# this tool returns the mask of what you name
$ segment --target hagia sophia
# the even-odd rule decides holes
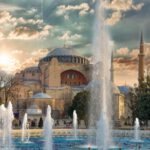
[[[50,104],[52,108],[52,114],[53,118],[58,119],[67,118],[67,110],[69,106],[70,106],[75,95],[80,92],[86,90],[89,85],[91,81],[92,65],[88,58],[81,56],[77,53],[76,53],[74,49],[70,48],[63,47],[61,48],[56,48],[51,51],[44,57],[39,60],[38,66],[30,67],[23,70],[15,74],[14,80],[16,80],[18,84],[13,88],[13,92],[16,100],[12,102],[14,107],[15,116],[21,120],[26,111],[30,117],[38,120],[45,115],[46,111],[47,104]],[[118,87],[114,85],[113,80],[113,63],[110,70],[112,74],[113,92],[113,107],[114,111],[113,118],[116,124],[123,118],[129,117],[129,111],[126,107],[126,95],[129,91],[129,87],[124,86]],[[143,79],[143,76],[140,69],[139,72]],[[144,49],[141,45],[139,49]],[[143,53],[141,59],[143,59]],[[143,67],[141,67],[143,71]]]
[[[77,54],[72,48],[56,48],[48,53],[45,57],[40,60],[37,67],[30,67],[23,70],[15,75],[15,80],[19,81],[19,85],[15,86],[14,92],[15,91],[17,96],[18,102],[15,102],[16,114],[17,112],[17,107],[19,107],[19,115],[24,115],[24,110],[20,111],[20,108],[24,108],[37,107],[43,111],[41,112],[45,112],[48,103],[52,106],[53,112],[54,117],[58,118],[61,117],[65,117],[65,113],[73,98],[77,93],[83,91],[86,86],[87,86],[91,79],[90,74],[91,65],[88,59]]]

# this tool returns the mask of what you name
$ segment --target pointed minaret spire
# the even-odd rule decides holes
[[[141,85],[144,80],[144,44],[143,37],[143,33],[141,32],[140,48],[139,53],[139,66],[138,75],[139,87]]]
[[[141,32],[141,36],[140,45],[140,53],[144,53],[144,45],[143,36],[143,32]]]
[[[141,39],[140,44],[143,44],[143,32],[141,32]]]

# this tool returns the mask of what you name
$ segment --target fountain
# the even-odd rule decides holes
[[[103,5],[104,1],[103,0],[99,0],[97,4],[97,16],[94,29],[95,29],[94,34],[93,48],[94,64],[93,76],[93,81],[97,82],[99,84],[99,88],[95,87],[91,90],[93,91],[92,98],[95,102],[97,106],[97,112],[95,113],[99,114],[95,117],[99,118],[98,121],[99,119],[97,126],[97,133],[96,144],[99,150],[100,149],[107,150],[112,145],[111,134],[111,126],[110,128],[111,120],[111,113],[112,115],[111,108],[111,95],[112,97],[111,86],[112,86],[110,68],[111,70],[111,50],[109,41],[110,41],[105,23],[105,14]]]
[[[97,1],[96,10],[96,17],[94,27],[94,35],[92,48],[93,52],[93,68],[91,94],[91,101],[89,114],[90,118],[90,127],[97,124],[96,139],[96,143],[97,149],[101,149],[106,150],[115,148],[114,147],[112,141],[111,133],[111,129],[112,107],[112,92],[111,69],[111,58],[112,52],[110,42],[112,40],[110,40],[107,27],[105,23],[105,14],[104,5],[105,1],[103,0],[99,0]]]
[[[52,146],[53,146],[52,141],[52,129],[54,121],[51,116],[51,108],[48,104],[47,111],[47,113],[45,119],[43,129],[44,129],[43,133],[44,131],[44,150],[52,150],[53,149]]]
[[[10,101],[8,104],[8,106],[6,109],[4,105],[1,105],[0,108],[0,115],[1,125],[2,143],[2,147],[4,147],[4,149],[12,150],[13,149],[12,142],[12,138],[11,134],[12,130],[12,122],[14,118],[12,105]]]
[[[141,140],[140,135],[140,123],[138,118],[135,119],[134,130],[134,139],[130,140],[130,142],[136,145],[136,147],[140,146],[141,148],[141,144],[145,141]]]
[[[78,120],[76,110],[74,110],[73,113],[73,121],[74,135],[74,139],[77,139],[77,129],[78,122],[77,118]]]
[[[21,141],[25,143],[29,143],[30,134],[29,133],[29,125],[27,119],[27,114],[26,112],[23,119],[22,128],[22,134]]]
[[[139,129],[140,131],[140,126],[139,119],[137,118],[135,119],[134,132],[134,139],[136,140],[140,140]]]

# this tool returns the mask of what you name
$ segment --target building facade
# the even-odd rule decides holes
[[[53,118],[58,119],[63,118],[67,118],[67,112],[68,108],[71,104],[73,99],[76,94],[84,90],[87,90],[91,83],[91,77],[93,65],[90,62],[86,57],[83,57],[76,53],[73,49],[69,48],[56,48],[50,52],[43,58],[39,61],[38,66],[34,67],[30,67],[23,70],[16,74],[14,78],[19,84],[18,84],[12,88],[13,92],[15,96],[15,101],[11,102],[13,103],[15,115],[21,120],[25,112],[29,113],[30,116],[36,116],[36,120],[45,115],[47,104],[51,105]],[[114,115],[113,113],[114,121],[117,122],[124,117],[124,97],[122,93],[121,94],[119,90],[113,83],[114,87],[113,94],[114,92],[113,101],[113,109]],[[42,113],[34,113],[39,112],[38,110],[42,110]],[[113,63],[112,65],[111,72],[113,72]],[[113,73],[112,75],[112,83],[113,81]],[[33,108],[34,105],[34,109]]]
[[[53,101],[54,101],[52,106],[53,111],[58,113],[59,111],[60,116],[65,115],[64,112],[66,112],[68,106],[70,105],[73,98],[78,92],[83,91],[86,86],[90,81],[90,63],[88,59],[77,54],[73,49],[69,48],[57,48],[52,51],[48,53],[45,57],[40,60],[38,66],[34,67],[30,67],[23,70],[19,73],[16,73],[15,78],[15,80],[17,80],[21,83],[15,87],[14,91],[16,91],[17,97],[21,103],[26,102],[28,101],[28,105],[30,98],[32,102],[32,96],[38,92],[42,92],[46,93],[52,97]],[[22,107],[21,105],[20,103],[20,107]]]

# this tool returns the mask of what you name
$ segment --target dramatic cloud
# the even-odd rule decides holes
[[[138,58],[139,50],[140,49],[134,49],[130,50],[127,48],[120,48],[115,52],[114,65],[115,75],[117,76],[116,83],[120,85],[125,83],[126,81],[127,85],[129,83],[133,85],[133,84],[137,82],[136,79],[138,78],[137,73],[138,75],[138,64],[139,56]],[[145,44],[144,47],[145,51],[144,49],[145,58],[144,56],[145,72],[150,66],[150,44]]]
[[[28,52],[20,50],[13,50],[11,51],[11,55],[10,59],[11,61],[9,67],[7,67],[3,65],[3,67],[1,64],[0,69],[1,69],[10,73],[14,73],[13,74],[22,70],[28,67],[35,66],[37,66],[39,62],[39,60],[48,54],[49,50],[47,49],[38,49],[40,50],[35,50],[31,52]]]
[[[9,12],[5,11],[1,12],[0,13],[0,24],[2,24],[4,33],[6,39],[19,39],[28,40],[32,39],[43,38],[49,35],[49,32],[52,27],[51,25],[48,25],[43,22],[43,20],[37,19],[26,19],[22,17],[17,18],[12,16]]]
[[[28,58],[20,64],[17,68],[17,70],[21,70],[27,68],[27,67],[36,66],[38,65],[40,59],[47,55],[49,51],[48,49],[38,49],[40,50],[36,50],[30,53]]]
[[[106,1],[104,1],[104,7],[107,9],[115,10],[120,11],[127,11],[132,9],[136,10],[140,10],[144,5],[144,3],[134,4],[133,0],[111,0],[110,2]]]
[[[112,13],[110,18],[108,18],[104,21],[106,21],[106,24],[110,25],[114,25],[119,22],[122,17],[122,15],[120,11],[116,11]]]
[[[69,43],[75,42],[75,41],[80,39],[81,37],[81,35],[77,34],[73,34],[69,31],[66,32],[62,35],[57,38],[60,40],[62,40],[66,42],[71,42]]]
[[[106,24],[111,25],[113,25],[117,23],[121,20],[122,17],[124,12],[126,12],[130,10],[137,10],[135,11],[141,10],[144,5],[144,3],[142,3],[134,4],[134,1],[132,0],[111,0],[110,2],[108,1],[104,1],[103,4],[104,8],[109,9],[107,10],[112,10],[112,14],[111,17],[106,19]]]
[[[32,65],[36,65],[40,57],[41,56],[46,55],[41,52],[37,49],[53,48],[58,47],[62,47],[65,42],[69,46],[71,46],[81,54],[87,56],[91,56],[91,47],[93,31],[93,24],[95,16],[96,0],[39,0],[41,1],[31,0],[25,3],[25,0],[13,0],[13,2],[10,0],[5,0],[2,2],[0,2],[0,53],[7,52],[14,58],[13,62],[15,68],[23,69],[24,68]],[[144,40],[148,42],[150,41],[149,19],[150,9],[149,10],[150,5],[149,0],[104,0],[104,6],[106,10],[106,22],[109,26],[110,36],[114,42],[114,49],[118,49],[115,53],[114,66],[115,64],[115,78],[117,83],[122,84],[130,82],[134,83],[137,78],[138,62],[138,52],[139,44],[137,45],[140,35],[139,31],[143,29],[144,36]],[[145,57],[146,65],[150,66],[148,62],[150,62],[150,51],[145,50]],[[8,68],[12,65],[10,65],[4,68]],[[149,49],[148,47],[145,49]]]
[[[16,29],[11,32],[10,33],[8,36],[9,39],[20,39],[25,40],[36,39],[45,37],[49,35],[49,31],[50,27],[49,26],[45,26],[44,28],[39,31],[33,28],[25,27],[20,27],[14,28]]]
[[[69,5],[65,6],[67,5],[62,5],[58,6],[56,14],[58,15],[62,15],[69,11],[79,11],[79,15],[82,16],[83,16],[89,12],[90,10],[90,6],[86,3],[82,3],[79,5]],[[92,9],[91,11],[93,11]]]

